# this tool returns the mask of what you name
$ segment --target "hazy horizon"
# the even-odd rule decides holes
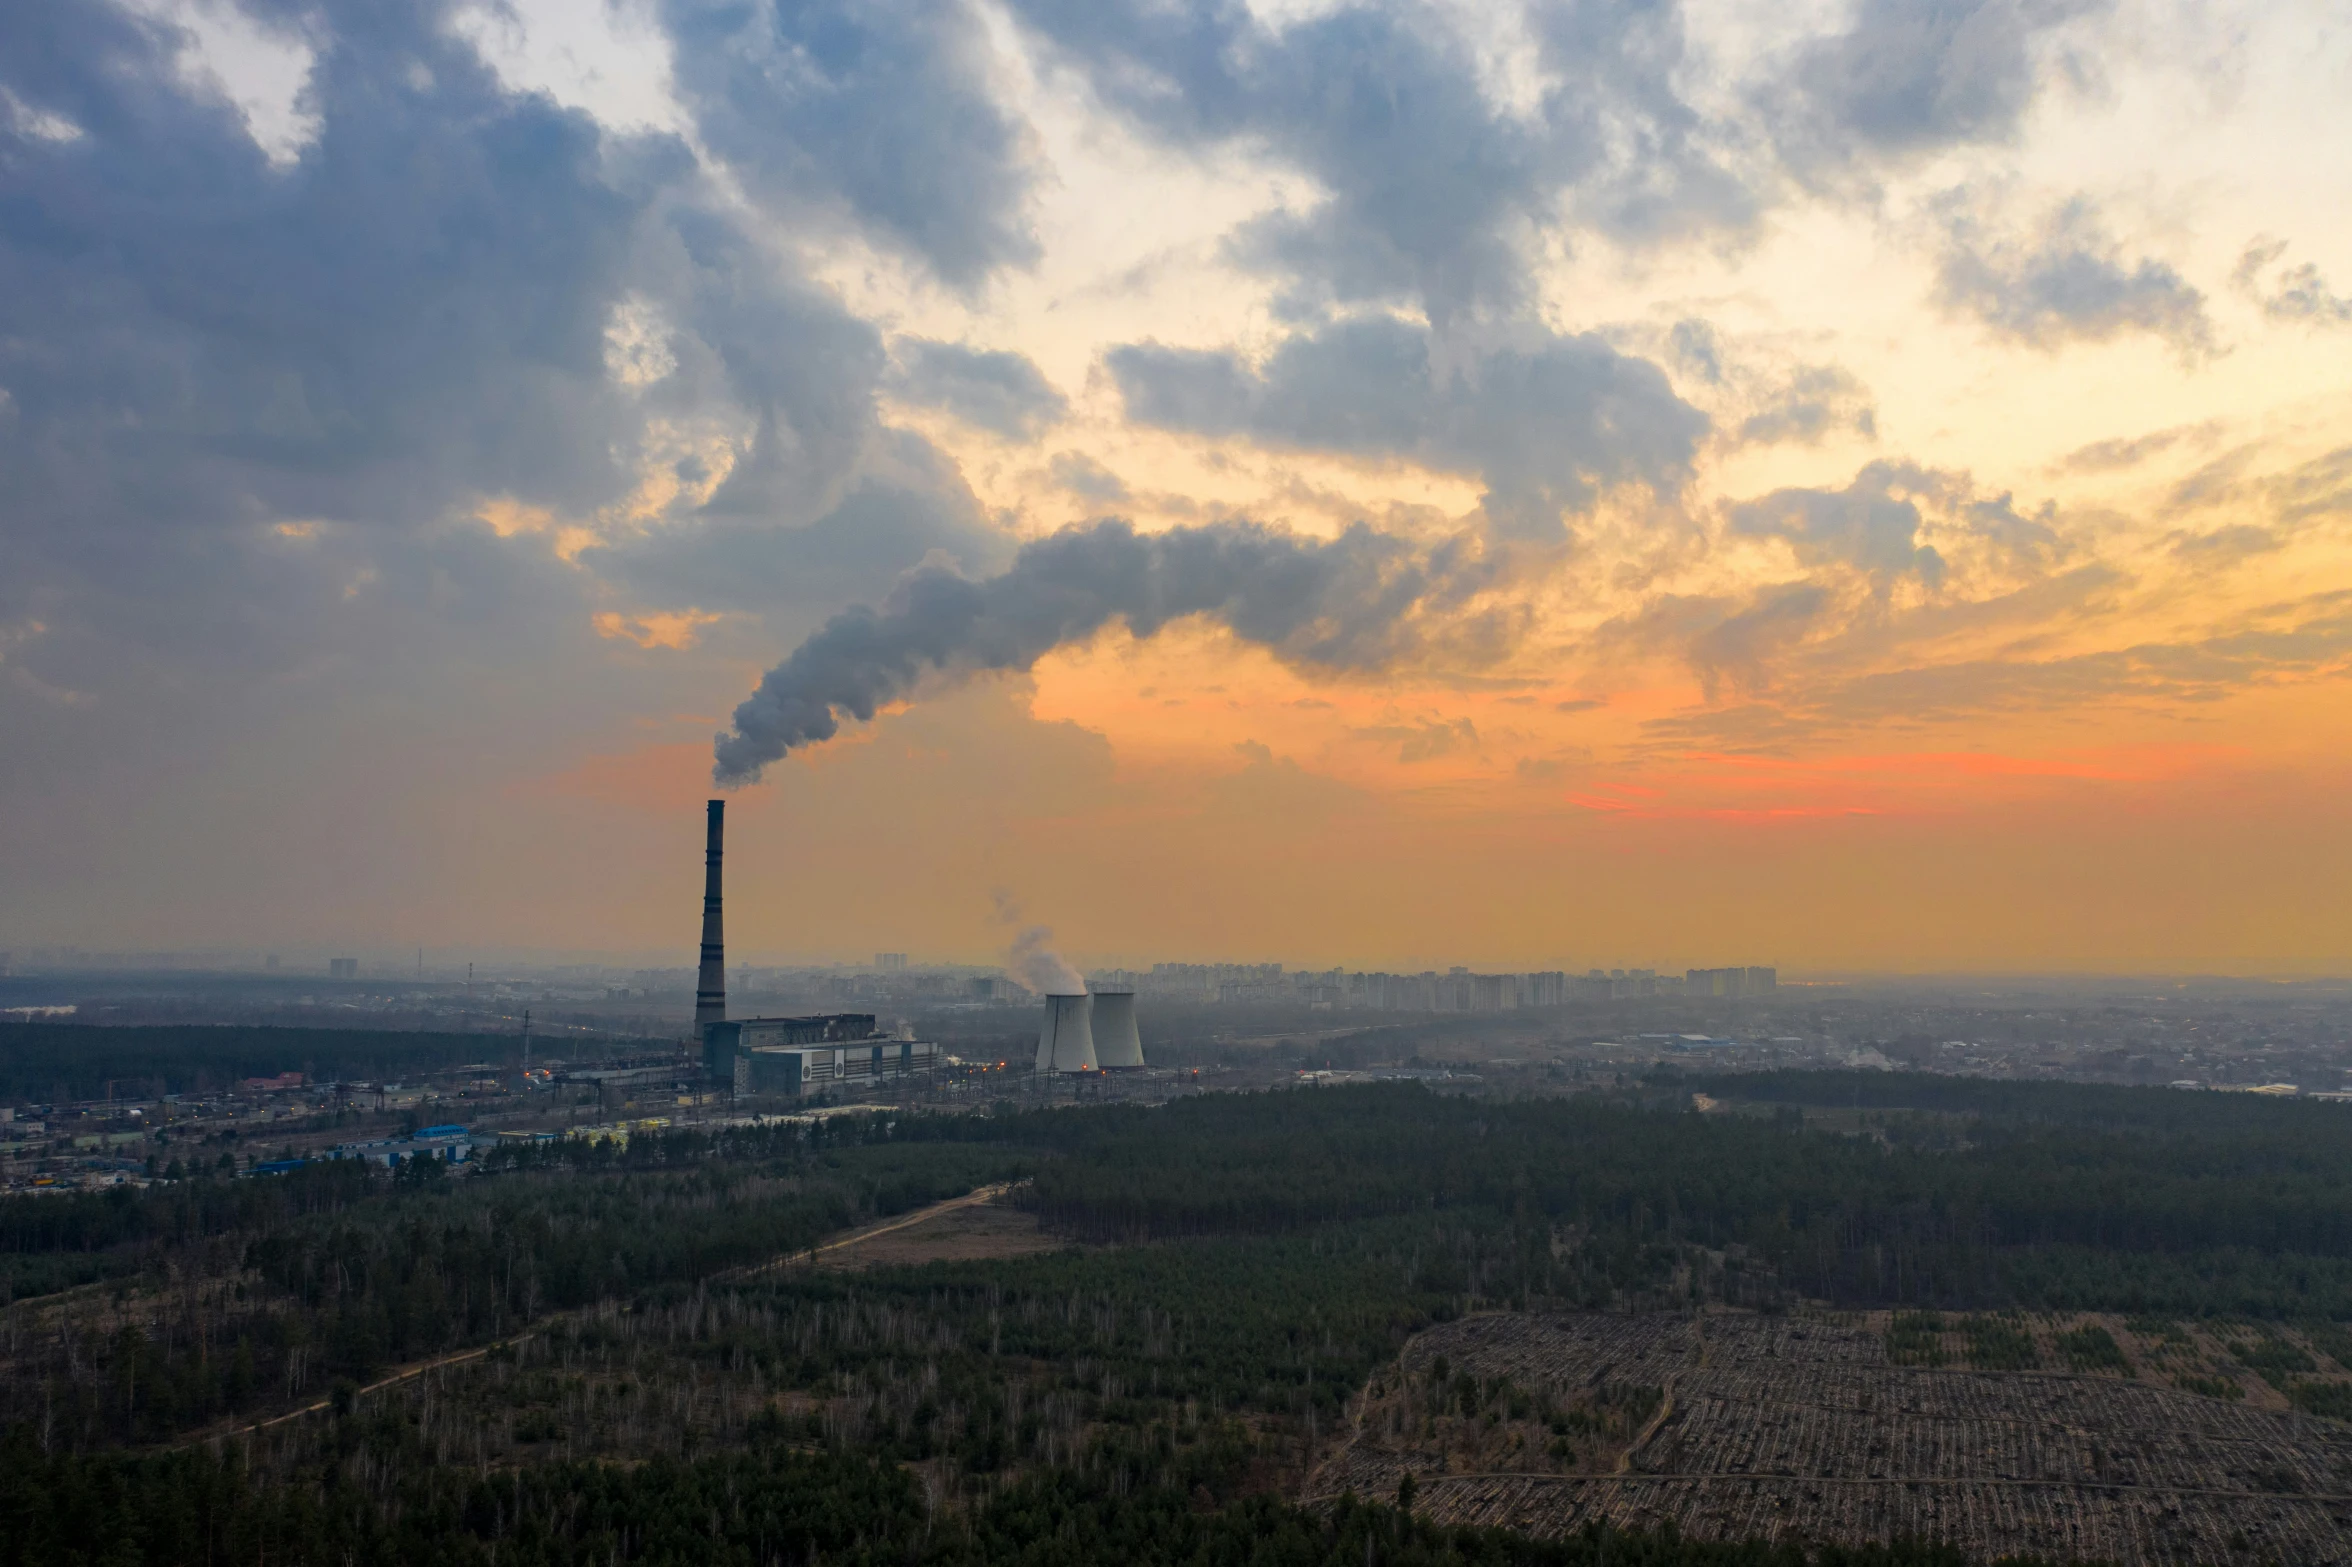
[[[116,977],[127,979],[181,975],[327,984],[412,983],[419,978],[414,951],[296,947],[291,944],[272,949],[147,951],[36,948],[5,953],[15,965],[0,981]],[[1956,985],[2002,987],[2123,985],[2297,987],[2352,986],[2352,974],[2340,971],[2223,971],[2096,969],[1777,969],[1782,991],[1881,986],[1896,990]],[[1477,974],[1563,972],[1573,977],[1595,972],[1646,970],[1677,977],[1690,969],[1738,966],[1722,953],[1689,963],[1635,960],[1514,965],[1462,957],[1381,964],[1349,960],[1306,961],[1261,955],[1095,955],[1057,945],[1056,950],[1089,975],[1120,970],[1147,972],[1153,963],[1214,967],[1272,965],[1288,973],[1345,972],[1443,975],[1456,966]],[[608,980],[655,973],[674,979],[690,997],[695,964],[672,953],[581,950],[425,949],[422,980],[433,985],[462,984],[470,964],[481,980],[567,969],[600,968]],[[776,972],[880,971],[874,955],[729,952],[730,987],[744,969],[755,970],[755,987]],[[1011,971],[1015,965],[1001,952],[960,955],[908,954],[908,971]],[[350,980],[331,978],[327,964],[344,956],[358,959],[360,971]]]

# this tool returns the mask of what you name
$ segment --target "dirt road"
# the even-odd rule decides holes
[[[876,1238],[919,1225],[947,1213],[993,1201],[1011,1189],[1008,1183],[984,1187],[863,1228],[831,1241],[764,1262],[717,1273],[707,1282],[737,1280],[812,1262],[820,1255],[857,1246]],[[355,1397],[363,1397],[440,1369],[476,1360],[534,1337],[578,1313],[567,1312],[540,1319],[529,1328],[484,1345],[412,1363],[358,1389]],[[171,1451],[201,1446],[227,1436],[266,1429],[330,1409],[333,1403],[331,1395],[268,1418],[229,1429],[216,1429],[204,1435],[172,1445]]]

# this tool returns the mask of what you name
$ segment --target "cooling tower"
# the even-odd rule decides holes
[[[723,800],[709,800],[707,810],[706,884],[695,1013],[695,1030],[699,1036],[707,1024],[726,1021],[722,911]]]
[[[1145,1066],[1135,1015],[1135,994],[1130,991],[1095,992],[1092,997],[1090,1025],[1097,1065],[1103,1070],[1139,1069]]]
[[[1065,995],[1049,994],[1044,998],[1046,1009],[1037,1050],[1036,1071],[1040,1074],[1092,1071],[1098,1066],[1090,1026],[1092,998],[1084,994]]]

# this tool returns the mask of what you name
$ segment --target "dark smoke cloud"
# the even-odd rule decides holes
[[[860,606],[836,616],[766,675],[717,741],[714,777],[723,785],[747,784],[793,749],[833,738],[844,717],[864,722],[929,676],[1027,670],[1056,647],[1084,640],[1116,620],[1143,639],[1180,620],[1202,617],[1296,665],[1331,671],[1380,669],[1439,641],[1472,653],[1497,650],[1511,639],[1494,614],[1468,613],[1470,601],[1497,578],[1499,561],[1463,539],[1428,550],[1360,525],[1327,542],[1239,521],[1144,535],[1123,520],[1105,520],[1030,543],[1002,575],[975,581],[939,565],[911,572],[881,611]]]

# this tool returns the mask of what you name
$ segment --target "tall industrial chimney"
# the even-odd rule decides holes
[[[710,1023],[726,1021],[726,1002],[722,914],[723,800],[715,799],[708,801],[707,820],[706,885],[695,1014],[697,1036]]]

